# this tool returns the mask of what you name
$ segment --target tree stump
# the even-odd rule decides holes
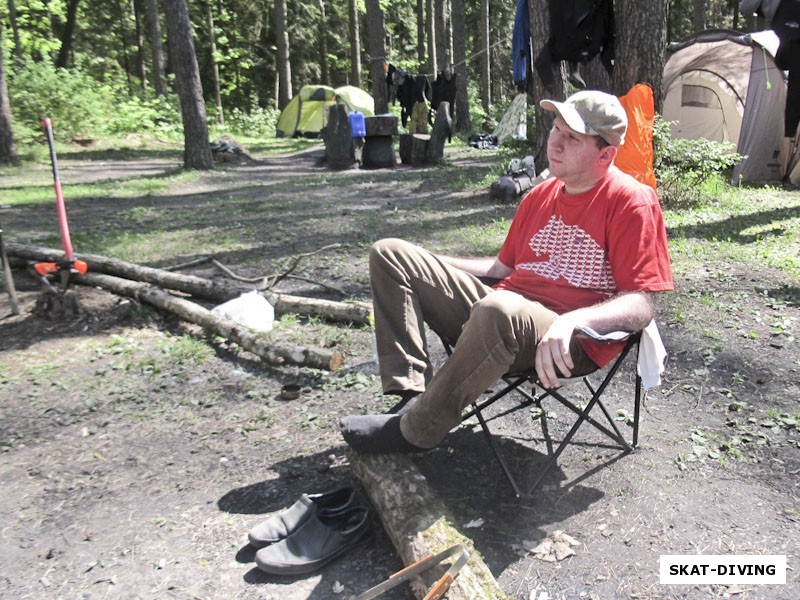
[[[427,161],[434,164],[438,164],[444,156],[444,151],[445,143],[452,138],[452,120],[450,114],[450,107],[449,102],[444,102],[439,103],[427,150]]]
[[[427,154],[430,136],[426,134],[409,134],[400,134],[399,145],[399,152],[402,163],[417,166],[427,163]]]
[[[352,167],[355,162],[355,155],[351,128],[346,107],[340,104],[335,104],[330,107],[327,124],[322,130],[322,135],[325,146],[325,158],[329,167],[335,169],[346,169]]]
[[[68,290],[64,292],[58,291],[45,291],[37,297],[33,312],[35,316],[46,318],[52,321],[61,321],[77,319],[83,317],[85,313],[79,301],[78,295],[73,290]]]
[[[362,167],[367,168],[394,168],[396,164],[393,142],[393,137],[397,132],[397,118],[392,115],[381,115],[365,118],[366,137],[362,155]]]

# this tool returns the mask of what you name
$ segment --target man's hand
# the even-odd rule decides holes
[[[568,313],[560,316],[554,321],[538,343],[535,359],[535,366],[540,382],[544,388],[556,388],[560,386],[558,379],[559,373],[564,377],[570,377],[574,364],[570,352],[570,342],[574,331],[575,323]]]

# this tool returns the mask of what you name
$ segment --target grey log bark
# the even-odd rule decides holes
[[[76,254],[77,258],[86,262],[90,272],[101,273],[152,284],[164,288],[181,292],[214,302],[225,302],[253,289],[251,287],[235,284],[222,284],[203,278],[140,265],[104,256],[87,254]],[[371,304],[356,301],[340,302],[302,297],[268,291],[263,294],[273,305],[277,314],[293,313],[302,316],[317,316],[333,322],[345,322],[363,325],[371,322]],[[15,243],[6,243],[6,250],[9,256],[34,261],[57,261],[64,257],[62,251],[44,247],[31,246]],[[81,283],[83,278],[79,277],[74,281]]]
[[[450,600],[504,600],[510,597],[498,587],[497,582],[470,540],[459,532],[446,509],[432,491],[427,481],[408,456],[400,454],[378,455],[367,455],[348,451],[348,456],[352,469],[360,480],[375,507],[392,542],[404,564],[409,565],[419,560],[456,544],[463,544],[470,553],[469,562],[462,568],[446,596]],[[430,587],[441,575],[443,571],[431,570],[410,581],[411,588],[416,598],[422,599]]]
[[[156,307],[174,314],[184,320],[198,325],[208,332],[233,342],[271,364],[282,365],[288,364],[335,371],[343,365],[343,355],[337,351],[318,348],[285,345],[276,343],[263,334],[255,333],[233,321],[216,315],[210,311],[188,300],[173,296],[163,290],[143,283],[102,274],[88,273],[79,277],[82,284],[96,286]]]

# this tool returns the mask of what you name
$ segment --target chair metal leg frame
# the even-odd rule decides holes
[[[462,422],[472,416],[476,416],[491,448],[516,496],[521,497],[521,491],[494,439],[482,411],[510,392],[515,390],[524,396],[525,400],[518,405],[492,418],[506,415],[533,404],[540,405],[542,399],[550,396],[578,415],[578,419],[553,453],[544,467],[539,473],[528,493],[530,495],[538,488],[584,421],[588,422],[619,445],[620,449],[627,453],[632,451],[638,444],[638,434],[641,398],[641,378],[636,373],[632,441],[628,442],[622,434],[600,398],[635,345],[638,350],[639,334],[630,338],[597,389],[593,388],[587,377],[583,379],[592,396],[587,405],[582,409],[568,400],[557,390],[544,389],[538,397],[518,388],[528,380],[536,384],[535,375],[521,375],[510,381],[504,377],[508,385],[482,402],[474,402],[471,409],[464,415]],[[605,426],[589,415],[595,406],[599,405],[611,429]]]

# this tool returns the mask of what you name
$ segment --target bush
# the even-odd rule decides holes
[[[235,135],[239,135],[247,137],[274,137],[278,118],[280,114],[279,110],[268,108],[263,108],[255,106],[248,111],[235,108],[230,111],[225,113],[225,122],[226,128]]]
[[[106,132],[107,117],[113,110],[114,102],[109,89],[101,85],[78,69],[57,69],[49,61],[37,62],[28,59],[10,69],[8,82],[9,98],[15,122],[28,130],[40,130],[42,118],[49,117],[59,135],[67,137],[94,135]]]
[[[657,115],[654,132],[654,166],[658,182],[661,202],[665,206],[690,206],[698,204],[702,199],[703,194],[709,184],[716,185],[722,180],[722,175],[744,158],[733,150],[732,144],[715,142],[701,139],[695,140],[675,139],[670,136],[670,123]]]

